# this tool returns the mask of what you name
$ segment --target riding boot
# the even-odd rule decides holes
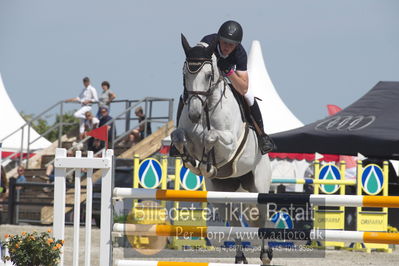
[[[265,154],[272,151],[276,149],[276,147],[274,143],[270,137],[264,132],[264,127],[261,113],[257,102],[255,98],[254,105],[250,106],[251,116],[252,114],[254,124],[256,123],[255,127],[257,135],[259,148],[262,154]]]
[[[176,128],[178,128],[180,118],[184,105],[182,97],[180,95],[179,102],[179,103],[177,111],[176,124]],[[180,156],[180,154],[178,150],[176,148],[172,142],[171,144],[169,154],[170,157],[176,157]]]

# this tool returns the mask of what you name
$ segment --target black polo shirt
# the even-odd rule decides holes
[[[236,48],[228,57],[224,58],[220,55],[219,50],[220,52],[220,44],[218,43],[216,48],[214,52],[218,60],[226,60],[228,61],[230,65],[234,65],[238,71],[247,71],[247,54],[244,48],[240,43]],[[213,40],[217,38],[217,34],[215,33],[216,34],[211,34],[206,36],[202,38],[201,42],[206,42],[204,43],[210,44]]]

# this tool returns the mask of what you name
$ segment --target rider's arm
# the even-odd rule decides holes
[[[78,97],[74,97],[76,98],[71,98],[64,101],[65,102],[79,102],[80,100],[80,98]]]
[[[233,86],[240,94],[244,96],[247,93],[248,89],[248,75],[247,71],[233,71],[228,77],[230,80]]]

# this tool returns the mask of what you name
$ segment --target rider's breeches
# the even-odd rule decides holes
[[[253,93],[254,92],[252,92],[248,90],[248,91],[244,96],[249,106],[253,106],[255,102],[255,97]]]
[[[251,113],[256,122],[261,129],[263,130],[263,121],[261,112],[258,104],[253,93],[249,91],[244,96],[250,108]]]

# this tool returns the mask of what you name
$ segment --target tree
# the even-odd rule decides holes
[[[40,134],[51,142],[55,142],[58,138],[59,130],[59,124],[61,120],[61,116],[56,114],[56,118],[54,123],[50,125],[48,121],[42,118],[38,119],[32,123],[32,128],[36,130]],[[71,112],[67,112],[62,115],[62,134],[65,134],[72,130],[76,129],[79,123],[79,119],[75,118]],[[33,114],[26,114],[20,111],[20,114],[27,122],[32,120],[34,116]],[[47,132],[49,130],[56,125],[51,131]]]

